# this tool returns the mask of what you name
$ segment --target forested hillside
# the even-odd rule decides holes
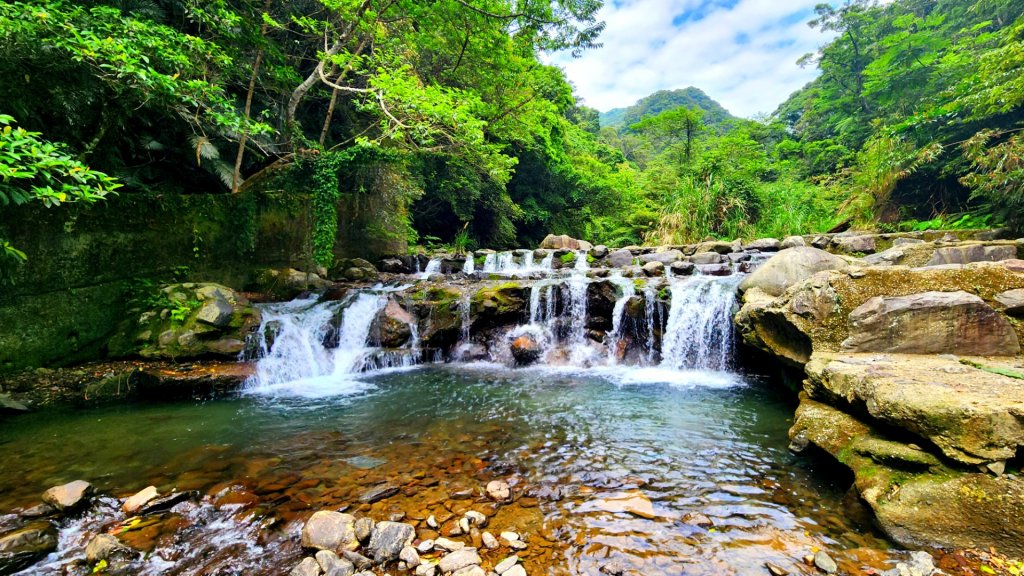
[[[599,0],[561,0],[528,4],[499,0],[445,0],[427,3],[409,0],[219,0],[208,2],[121,0],[81,3],[53,0],[0,4],[0,120],[3,125],[0,204],[94,202],[109,194],[231,194],[265,186],[311,192],[315,210],[315,257],[328,265],[339,197],[372,212],[372,233],[418,244],[466,247],[530,245],[552,231],[617,245],[811,232],[849,221],[872,228],[1021,225],[1024,184],[1022,121],[1024,117],[1024,1],[898,0],[884,4],[863,0],[819,7],[812,25],[835,39],[803,61],[822,73],[765,119],[737,120],[698,88],[658,92],[630,107],[603,114],[580,105],[561,69],[542,63],[542,52],[600,50]],[[7,258],[25,258],[21,251],[0,239]]]

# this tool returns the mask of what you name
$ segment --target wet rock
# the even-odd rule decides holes
[[[365,556],[352,550],[343,550],[341,554],[343,558],[353,564],[357,570],[367,570],[373,566],[373,561]]]
[[[682,519],[683,523],[704,528],[708,528],[714,525],[712,520],[707,516],[698,512],[694,512],[685,514]]]
[[[523,334],[513,340],[510,346],[510,350],[514,360],[517,365],[523,366],[532,364],[538,361],[543,353],[543,350],[535,337],[531,334]]]
[[[687,261],[677,261],[670,264],[670,269],[673,275],[682,276],[691,275],[695,269],[694,263]]]
[[[496,538],[489,532],[482,532],[481,537],[483,546],[489,550],[493,550],[498,548],[500,544]]]
[[[931,266],[957,264],[965,264],[974,262],[997,261],[1013,259],[1017,258],[1017,247],[1011,244],[993,246],[978,244],[968,244],[956,246],[944,247],[936,249],[931,259],[924,266]]]
[[[467,520],[471,526],[474,526],[482,528],[486,526],[488,521],[486,516],[480,512],[473,510],[465,512],[464,516]]]
[[[452,552],[442,557],[438,565],[438,569],[443,573],[455,572],[464,568],[472,566],[479,566],[482,561],[476,550],[471,548],[464,549]]]
[[[377,268],[367,260],[359,258],[341,259],[335,262],[331,269],[330,274],[332,278],[340,278],[352,281],[369,281],[376,280],[379,275]]]
[[[54,516],[59,511],[54,507],[45,503],[40,503],[40,504],[24,510],[19,514],[22,518],[29,519],[36,519]]]
[[[1021,351],[1016,333],[1008,321],[975,295],[959,291],[955,292],[927,292],[899,297],[874,297],[850,312],[850,336],[841,344],[844,350],[859,352],[883,351],[897,353],[932,354],[952,353],[983,356],[1014,356]]]
[[[355,519],[352,515],[331,511],[318,511],[311,516],[302,529],[301,542],[303,547],[324,550],[329,550],[339,553],[356,549],[359,544],[354,531]]]
[[[765,567],[772,576],[789,576],[789,572],[778,566],[769,562],[765,564]]]
[[[375,523],[373,519],[367,517],[356,519],[354,526],[354,532],[357,540],[364,543],[368,541],[372,534],[374,529]]]
[[[772,296],[779,296],[789,287],[810,277],[816,273],[826,270],[845,270],[849,265],[846,261],[839,257],[818,249],[809,247],[799,247],[783,250],[774,256],[745,279],[739,287],[742,292],[757,288]]]
[[[159,496],[159,494],[155,486],[148,486],[148,487],[126,499],[122,505],[122,511],[129,515],[134,515],[144,506]]]
[[[813,562],[818,569],[826,573],[831,574],[838,572],[838,566],[834,560],[824,551],[818,551],[814,556]]]
[[[355,572],[355,566],[347,560],[340,557],[332,551],[326,550],[321,550],[316,553],[315,558],[319,565],[325,576],[352,576]]]
[[[1003,312],[1012,316],[1024,316],[1024,289],[1016,289],[1006,291],[996,295],[995,299],[1004,306]]]
[[[667,265],[685,258],[682,252],[676,249],[671,249],[663,252],[656,252],[647,254],[643,254],[638,257],[639,262],[643,265],[650,263],[659,263],[665,265]]]
[[[321,576],[321,570],[317,561],[312,557],[305,558],[289,572],[289,576]]]
[[[694,253],[715,252],[723,255],[735,251],[734,243],[722,241],[706,241],[697,245]]]
[[[609,254],[609,250],[607,246],[603,245],[597,245],[590,251],[590,255],[597,259],[603,259]]]
[[[389,484],[383,484],[372,487],[359,496],[359,502],[366,504],[371,504],[390,497],[393,496],[399,492],[399,488],[397,486]]]
[[[633,265],[634,260],[634,256],[629,250],[621,249],[610,252],[607,258],[607,262],[610,267],[622,268]]]
[[[486,485],[485,490],[490,499],[500,502],[508,501],[511,497],[511,489],[508,483],[500,480],[493,480]]]
[[[764,238],[755,240],[747,245],[743,246],[743,250],[755,250],[763,252],[772,252],[782,250],[782,242],[774,238]],[[801,244],[803,243],[802,238],[800,238]]]
[[[659,277],[664,275],[665,265],[660,262],[649,262],[644,264],[642,268],[644,275],[648,277]]]
[[[784,249],[807,246],[805,240],[800,236],[791,236],[784,238],[781,244],[781,249],[785,250]]]
[[[225,327],[231,319],[234,313],[234,308],[227,301],[220,299],[213,299],[205,302],[196,315],[196,321],[216,327]]]
[[[127,560],[132,558],[138,554],[135,551],[121,543],[115,536],[108,534],[99,534],[92,538],[87,545],[85,551],[86,559],[89,564],[95,564],[101,561],[111,561],[116,557],[122,560]]]
[[[400,553],[405,547],[410,545],[415,537],[415,530],[412,525],[401,523],[384,521],[376,524],[366,549],[376,562],[383,563],[397,559]]]
[[[910,561],[898,563],[894,569],[884,572],[882,576],[932,576],[936,574],[941,574],[935,566],[933,558],[927,552],[921,551],[915,551],[910,553]]]
[[[690,262],[696,265],[718,264],[723,261],[723,256],[716,252],[699,252],[688,258]]]
[[[86,503],[89,497],[93,492],[93,488],[91,484],[82,480],[77,480],[67,484],[53,487],[44,492],[42,496],[43,502],[52,506],[61,511],[66,511],[74,509]]]
[[[385,348],[399,348],[408,342],[411,336],[414,322],[412,315],[400,306],[393,298],[389,298],[385,307],[378,315],[371,327],[371,334],[375,335],[380,345]]]
[[[137,511],[137,515],[143,516],[165,512],[177,505],[186,501],[201,497],[198,491],[181,491],[179,492],[174,492],[166,496],[153,498]]]
[[[23,527],[0,535],[0,574],[9,574],[26,568],[57,548],[58,536],[56,528],[48,522],[35,522]]]
[[[400,258],[386,258],[381,261],[380,270],[386,273],[403,274],[411,273],[412,271]]]
[[[399,552],[399,560],[406,563],[406,565],[409,569],[413,569],[420,565],[421,561],[418,551],[414,547],[406,546]]]
[[[656,517],[652,502],[640,490],[631,490],[608,497],[596,500],[594,505],[603,511],[616,513],[625,512],[646,519],[652,519]]]
[[[731,265],[722,263],[724,264],[696,265],[696,269],[701,275],[710,276],[728,276],[733,273]]]
[[[23,412],[30,410],[26,405],[13,399],[9,394],[4,393],[0,393],[0,411]]]

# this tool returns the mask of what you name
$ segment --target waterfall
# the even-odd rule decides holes
[[[542,270],[549,271],[553,269],[554,251],[549,251],[547,255],[542,260],[539,267]]]
[[[736,297],[736,287],[742,276],[718,277],[697,276],[674,282],[670,286],[672,300],[662,342],[662,367],[674,369],[693,369],[723,371],[730,367],[734,344],[732,325],[732,311]]]
[[[374,350],[367,345],[371,325],[386,303],[387,297],[379,293],[359,292],[343,308],[340,324],[333,331],[334,315],[343,304],[338,302],[317,303],[313,300],[299,300],[282,304],[269,305],[263,308],[263,320],[258,333],[261,357],[256,363],[256,372],[246,383],[245,388],[256,393],[273,393],[284,390],[314,395],[325,395],[349,392],[362,386],[352,382],[350,375],[362,371],[368,353]],[[338,342],[336,347],[329,347],[324,343],[334,339]]]
[[[622,291],[622,295],[618,297],[613,308],[612,319],[613,324],[612,329],[607,338],[608,354],[609,363],[615,364],[618,360],[617,349],[623,335],[623,322],[625,314],[625,308],[628,302],[635,294],[635,286],[632,280],[626,279],[622,277],[621,272],[617,272],[608,278],[614,284]]]
[[[653,363],[655,355],[655,338],[656,314],[658,310],[657,301],[657,291],[650,283],[644,288],[645,308],[645,314],[647,334],[646,348],[647,350],[647,362]]]
[[[585,272],[590,270],[588,259],[588,252],[581,250],[576,252],[576,258],[574,268],[575,271],[581,272]]]
[[[467,275],[472,275],[474,272],[475,261],[474,263],[473,253],[468,253],[466,256],[466,260],[463,269],[463,273]]]
[[[483,266],[483,272],[488,273],[493,273],[497,271],[496,265],[497,263],[497,258],[495,253],[489,253],[485,256],[485,260]]]
[[[426,280],[433,274],[440,272],[441,266],[441,259],[435,258],[429,261],[424,271],[421,273],[420,278],[422,280]]]
[[[459,310],[461,325],[461,339],[463,343],[468,344],[470,341],[471,335],[470,331],[472,322],[471,313],[471,300],[468,293],[465,293],[461,296]]]

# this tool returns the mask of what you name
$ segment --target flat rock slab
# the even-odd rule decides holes
[[[600,499],[595,501],[595,506],[603,511],[615,513],[625,512],[646,519],[652,519],[657,517],[650,499],[639,490],[631,490],[605,498]]]
[[[973,358],[969,360],[986,369],[963,364],[956,357],[889,354],[840,354],[816,353],[807,364],[805,389],[812,398],[833,404],[861,407],[876,420],[909,431],[934,443],[946,457],[964,464],[982,464],[1010,459],[1024,443],[1024,381],[992,372],[1024,373],[1024,363],[1017,359]]]
[[[42,501],[62,511],[72,509],[82,504],[93,492],[93,488],[91,484],[82,480],[77,480],[67,484],[50,488],[42,496]]]
[[[9,574],[28,567],[46,554],[56,549],[58,544],[58,536],[56,528],[48,522],[36,522],[13,531],[0,534],[0,574]]]
[[[849,338],[842,343],[842,350],[857,352],[885,352],[923,354],[953,353],[982,356],[1014,356],[1020,352],[1020,346],[1016,333],[1008,320],[977,296],[963,291],[947,292],[932,291],[902,296],[880,296],[869,299],[849,314]]]

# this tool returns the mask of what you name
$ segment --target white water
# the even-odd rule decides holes
[[[427,280],[431,275],[439,273],[441,268],[442,263],[440,259],[434,258],[429,261],[426,267],[420,276],[420,280]]]
[[[732,310],[735,303],[736,286],[742,277],[734,276],[719,278],[698,276],[677,281],[671,284],[672,301],[662,343],[662,367],[673,369],[690,369],[724,371],[730,368],[734,350],[734,341],[732,329]]]
[[[470,275],[474,273],[475,262],[472,253],[468,253],[466,256],[466,260],[463,267],[463,271],[466,275]]]
[[[635,294],[635,286],[632,280],[626,279],[622,277],[621,273],[617,272],[608,278],[615,285],[621,290],[621,294],[617,299],[614,306],[612,316],[612,329],[607,338],[608,358],[610,364],[618,364],[618,348],[623,336],[625,309],[628,302]]]
[[[553,252],[549,252],[541,262],[537,265],[532,251],[524,251],[518,255],[511,251],[486,255],[483,269],[485,273],[510,275],[515,276],[523,276],[536,273],[549,274],[553,272]]]
[[[362,370],[368,354],[374,350],[367,343],[371,325],[386,303],[386,296],[378,293],[360,292],[346,302],[337,331],[337,348],[328,348],[323,344],[331,330],[335,313],[344,304],[338,302],[316,303],[312,300],[299,300],[282,304],[270,305],[263,308],[263,321],[258,334],[261,356],[256,365],[256,373],[246,382],[245,389],[252,393],[274,395],[282,394],[314,397],[359,392],[367,387],[352,377]],[[271,346],[267,338],[268,331],[275,331]]]

